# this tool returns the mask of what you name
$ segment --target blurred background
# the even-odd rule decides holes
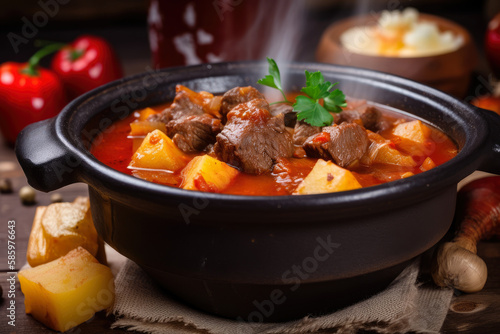
[[[140,73],[153,66],[154,57],[150,48],[149,38],[158,38],[158,34],[148,30],[148,7],[155,6],[161,11],[163,32],[176,31],[182,23],[183,9],[191,1],[171,1],[121,0],[48,0],[34,1],[26,0],[4,1],[0,13],[0,29],[3,36],[0,43],[0,63],[7,61],[25,61],[38,49],[32,44],[36,39],[69,42],[83,34],[90,34],[103,37],[112,45],[124,67],[125,75]],[[487,23],[500,9],[500,1],[492,0],[368,0],[348,1],[330,0],[304,0],[300,6],[300,18],[290,18],[295,24],[290,28],[277,27],[270,43],[281,45],[277,41],[294,42],[287,45],[293,49],[292,53],[288,52],[286,57],[292,60],[313,61],[316,47],[324,30],[333,22],[349,16],[385,10],[402,9],[409,6],[416,8],[421,12],[437,15],[459,23],[471,33],[482,60],[478,64],[478,72],[488,72],[488,66],[484,60],[483,45]],[[251,31],[252,23],[260,25],[270,24],[270,18],[277,19],[280,23],[286,21],[286,8],[291,6],[292,1],[285,1],[285,7],[261,11],[262,19],[257,23],[253,22],[228,19],[233,15],[240,15],[244,12],[254,11],[275,1],[223,0],[203,1],[207,7],[197,14],[200,21],[209,18],[214,22],[219,22],[223,27],[219,34],[212,34],[213,38],[217,39],[224,34],[236,40],[240,38],[242,30]],[[253,42],[266,44],[266,35],[253,30]],[[262,55],[240,54],[232,55],[241,58],[263,58]],[[150,12],[150,22],[154,31],[155,15]],[[218,54],[213,54],[213,60],[224,59]],[[48,66],[51,62],[47,59],[42,61],[42,65]],[[241,49],[241,45],[232,44],[233,48]],[[17,50],[12,45],[12,39],[17,43]]]

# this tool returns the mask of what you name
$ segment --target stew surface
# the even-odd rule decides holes
[[[322,127],[314,127],[298,119],[290,106],[283,104],[270,105],[261,93],[252,87],[235,87],[220,97],[204,92],[197,93],[179,85],[173,103],[140,110],[117,122],[92,145],[91,152],[99,161],[121,172],[156,183],[193,190],[245,195],[275,195],[308,194],[341,191],[371,186],[407,177],[424,172],[449,160],[457,154],[457,147],[446,135],[429,125],[383,107],[358,100],[350,100],[342,112],[334,115],[334,125]],[[289,94],[292,101],[298,94]]]

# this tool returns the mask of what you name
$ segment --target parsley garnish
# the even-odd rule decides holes
[[[305,70],[306,82],[306,86],[300,90],[308,96],[297,96],[296,101],[292,106],[294,111],[298,113],[297,120],[303,120],[307,123],[313,126],[327,126],[333,124],[333,118],[330,112],[338,113],[342,111],[341,107],[346,107],[346,103],[345,96],[341,90],[337,89],[331,91],[337,83],[332,84],[331,82],[325,81],[321,71],[311,73]],[[279,69],[275,61],[271,58],[267,58],[269,65],[269,74],[256,83],[278,89],[282,94],[285,100],[274,103],[284,103],[293,104],[287,99],[282,87]],[[323,106],[318,102],[323,98]]]
[[[268,70],[270,74],[267,75],[263,78],[257,81],[258,84],[264,85],[273,88],[278,89],[282,94],[284,98],[284,101],[274,102],[277,103],[292,103],[287,98],[282,88],[281,83],[281,79],[279,69],[274,59],[268,57],[267,60],[269,64],[269,68]]]

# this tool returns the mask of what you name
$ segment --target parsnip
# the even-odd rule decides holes
[[[457,212],[463,209],[463,214],[455,218],[460,220],[460,224],[454,239],[440,246],[434,259],[432,270],[432,275],[435,283],[440,286],[449,286],[468,293],[480,291],[484,287],[487,277],[487,268],[485,263],[477,254],[477,241],[488,239],[494,235],[500,234],[500,176],[493,176],[475,180],[468,184],[459,191]]]

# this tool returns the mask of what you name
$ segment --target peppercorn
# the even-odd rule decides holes
[[[36,199],[36,193],[34,189],[29,186],[25,186],[21,188],[19,192],[19,196],[23,205],[31,205],[35,203]]]
[[[51,195],[50,199],[51,203],[58,203],[63,202],[63,198],[61,194],[59,193],[55,193]]]
[[[12,190],[13,192],[11,180],[6,178],[2,178],[1,180],[0,178],[0,193],[5,193],[3,194],[12,193]]]

